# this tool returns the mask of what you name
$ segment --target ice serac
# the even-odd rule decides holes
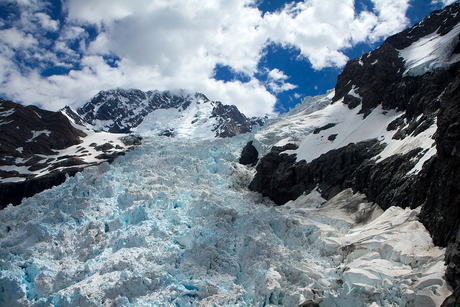
[[[166,136],[195,136],[202,137],[206,134],[210,137],[231,137],[251,131],[254,122],[248,119],[234,106],[224,105],[218,101],[211,101],[204,95],[200,93],[188,93],[182,90],[174,92],[170,91],[149,91],[145,92],[135,89],[126,90],[118,89],[117,90],[101,91],[77,111],[84,121],[94,126],[100,130],[119,133],[128,133],[134,131],[140,131],[146,133],[154,133]]]
[[[241,148],[247,144],[249,134],[223,139],[170,138],[153,135],[145,138],[143,144],[112,163],[86,169],[59,186],[27,199],[17,206],[9,206],[0,212],[0,306],[274,306],[309,306],[368,307],[371,302],[380,302],[376,306],[409,306],[418,300],[435,306],[450,293],[443,277],[443,250],[433,245],[428,233],[416,217],[419,211],[394,207],[384,212],[362,194],[346,189],[326,202],[316,190],[282,206],[274,206],[272,202],[245,188],[253,173],[253,168],[238,163]]]
[[[305,125],[305,136],[297,140],[288,140],[295,145],[275,147],[261,159],[257,167],[257,174],[249,187],[273,199],[278,204],[283,204],[315,189],[319,189],[323,197],[330,198],[347,188],[364,193],[370,201],[377,202],[384,210],[394,205],[404,208],[422,208],[419,217],[437,245],[447,246],[446,259],[447,266],[446,277],[453,289],[457,289],[451,297],[444,302],[444,306],[458,306],[460,302],[460,231],[459,196],[460,187],[458,175],[460,137],[458,132],[460,77],[459,65],[460,3],[456,3],[442,10],[433,12],[421,22],[406,30],[389,38],[377,49],[356,59],[349,61],[338,78],[331,104],[322,110],[306,115],[311,125]],[[275,133],[281,129],[268,123],[265,136],[259,137],[260,145],[269,137],[268,131]],[[372,145],[375,151],[361,150]]]
[[[24,197],[30,197],[44,190],[60,184],[65,181],[67,176],[73,176],[85,167],[98,164],[107,161],[111,162],[117,156],[124,153],[129,146],[124,145],[122,140],[117,140],[121,135],[102,133],[97,133],[85,126],[83,122],[74,111],[67,107],[59,112],[54,112],[43,110],[35,106],[23,106],[13,102],[0,99],[0,210],[10,203],[16,205],[20,203]]]

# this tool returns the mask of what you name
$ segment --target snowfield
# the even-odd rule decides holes
[[[213,138],[216,133],[212,131],[217,123],[216,118],[211,118],[213,109],[215,105],[212,101],[206,101],[201,97],[193,97],[189,106],[185,109],[180,108],[160,109],[155,110],[146,116],[140,125],[133,129],[137,134],[146,135],[159,134],[168,130],[178,137],[201,138]]]
[[[197,139],[153,136],[144,138],[144,144],[114,162],[86,169],[59,186],[36,195],[16,207],[10,206],[0,212],[0,306],[296,306],[306,300],[312,300],[324,306],[438,306],[451,292],[444,279],[444,250],[434,246],[428,233],[416,217],[418,211],[393,207],[384,212],[376,205],[367,202],[364,196],[347,189],[326,203],[316,190],[280,207],[246,188],[254,175],[254,169],[237,164],[241,150],[249,139],[258,140],[259,147],[273,145],[288,136],[274,137],[267,129],[229,139]],[[311,112],[318,103],[300,106],[296,112]],[[283,130],[288,124],[275,118],[273,124]],[[295,133],[309,133],[306,128]]]
[[[419,76],[438,68],[449,68],[454,63],[460,61],[460,55],[454,52],[455,48],[459,41],[458,36],[460,32],[460,24],[457,24],[450,32],[443,36],[436,33],[436,31],[420,39],[404,49],[400,50],[400,55],[405,61],[405,70],[403,75],[414,76]]]

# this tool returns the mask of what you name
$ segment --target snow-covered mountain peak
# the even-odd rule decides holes
[[[164,91],[150,91],[114,89],[107,91],[101,91],[77,111],[83,120],[93,126],[97,130],[102,130],[110,132],[123,133],[135,132],[145,134],[155,134],[167,136],[212,138],[213,137],[230,137],[251,131],[253,123],[237,110],[235,106],[224,105],[217,101],[211,101],[203,93],[191,93],[184,90]]]
[[[132,129],[133,132],[143,135],[155,134],[158,135],[184,137],[196,137],[205,138],[214,137],[214,133],[210,133],[218,123],[216,118],[212,118],[212,112],[218,103],[210,101],[206,99],[189,99],[186,104],[177,108],[160,108],[151,112],[145,117],[140,125]]]

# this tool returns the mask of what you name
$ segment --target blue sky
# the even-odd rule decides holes
[[[301,1],[259,0],[70,0],[64,1],[0,0],[0,97],[25,104],[35,104],[45,109],[56,110],[67,105],[77,109],[99,91],[115,88],[138,88],[142,90],[168,90],[183,89],[201,92],[213,100],[219,100],[226,104],[234,104],[248,116],[282,113],[299,104],[304,97],[322,94],[335,86],[336,78],[348,60],[357,57],[378,47],[384,39],[420,21],[432,11],[454,2],[450,0],[308,0]]]

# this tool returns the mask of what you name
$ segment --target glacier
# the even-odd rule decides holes
[[[364,195],[345,190],[326,202],[316,190],[282,206],[276,206],[269,199],[247,189],[256,170],[238,163],[241,150],[249,140],[253,140],[261,153],[276,144],[302,139],[312,133],[311,126],[298,124],[309,114],[321,116],[321,110],[329,104],[330,94],[311,99],[285,115],[268,120],[266,127],[256,129],[250,133],[227,139],[145,136],[143,144],[110,164],[106,163],[86,169],[61,185],[26,199],[18,206],[9,206],[0,212],[0,306],[296,306],[309,300],[323,306],[439,306],[451,292],[444,278],[444,249],[434,246],[428,232],[417,219],[418,209],[413,210],[391,207],[383,213],[378,205],[367,201]]]

